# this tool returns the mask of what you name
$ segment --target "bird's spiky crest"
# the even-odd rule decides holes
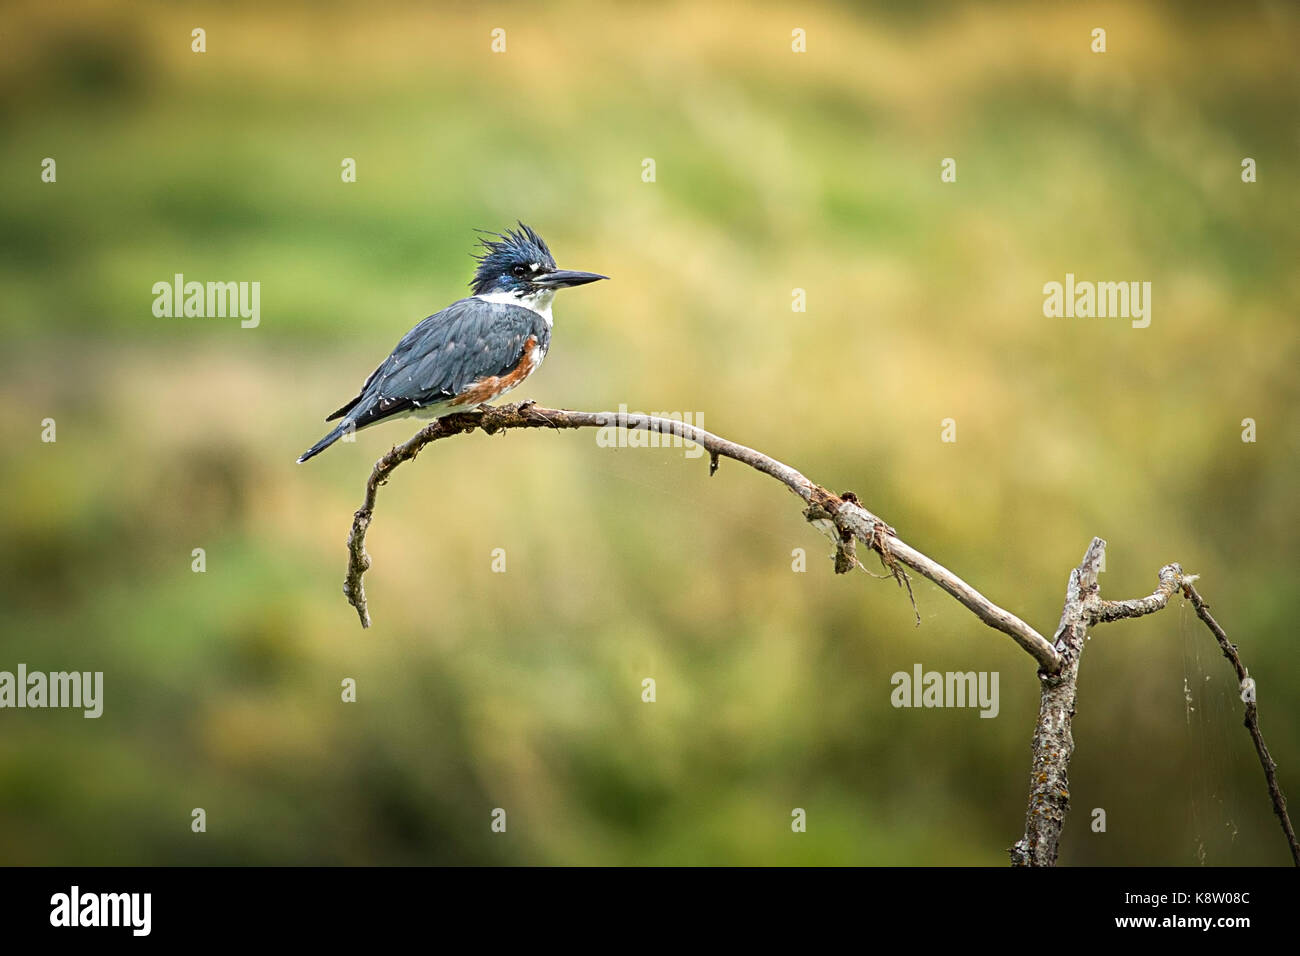
[[[528,225],[518,222],[518,230],[507,229],[505,233],[498,233],[480,229],[482,236],[479,241],[484,251],[473,256],[479,263],[470,286],[475,295],[480,294],[504,273],[508,273],[515,264],[539,263],[546,269],[554,269],[556,264],[545,241]]]

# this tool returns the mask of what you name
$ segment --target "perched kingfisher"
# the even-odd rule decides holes
[[[546,242],[530,227],[518,222],[519,229],[485,235],[471,287],[473,294],[426,318],[408,332],[364,384],[357,396],[326,418],[327,422],[342,418],[340,424],[297,459],[300,464],[319,454],[350,430],[358,430],[393,417],[435,418],[469,410],[511,391],[539,367],[550,345],[552,322],[551,306],[556,290],[608,278],[594,273],[558,269]]]

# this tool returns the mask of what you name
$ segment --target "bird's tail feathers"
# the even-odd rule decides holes
[[[352,410],[361,400],[363,396],[360,394],[334,412],[325,418],[326,423],[342,417]]]
[[[333,444],[348,430],[347,425],[350,423],[346,422],[336,427],[297,459],[297,463],[301,464],[316,456]]]

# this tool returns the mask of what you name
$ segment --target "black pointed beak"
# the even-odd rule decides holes
[[[606,276],[589,272],[562,270],[555,270],[536,277],[532,280],[533,284],[546,288],[552,288],[556,289],[577,286],[609,278]]]

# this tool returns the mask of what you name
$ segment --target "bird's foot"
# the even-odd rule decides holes
[[[536,401],[532,399],[528,399],[518,405],[518,411],[523,412],[532,409],[537,405]],[[559,427],[550,417],[538,411],[534,411],[533,414],[537,415],[551,427],[558,429]]]

